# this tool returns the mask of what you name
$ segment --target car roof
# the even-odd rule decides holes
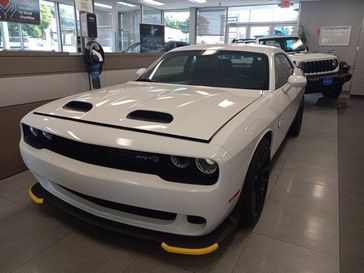
[[[245,51],[252,52],[269,54],[277,52],[284,52],[284,51],[276,47],[263,45],[251,44],[212,44],[208,45],[195,45],[180,47],[172,50],[173,52],[182,51],[203,50],[218,50],[237,51]]]

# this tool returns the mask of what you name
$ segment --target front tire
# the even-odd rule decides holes
[[[270,169],[270,142],[267,138],[263,138],[257,147],[249,166],[245,179],[242,193],[240,197],[238,202],[240,218],[240,223],[242,226],[251,227],[255,226],[259,219],[264,205],[267,189],[269,177]]]
[[[294,136],[292,137],[296,137],[299,135],[301,128],[303,119],[304,105],[304,98],[302,98],[302,100],[300,104],[299,108],[296,114],[294,121],[293,121],[289,130],[289,135]]]

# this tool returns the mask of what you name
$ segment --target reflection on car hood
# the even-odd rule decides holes
[[[90,91],[58,100],[40,107],[34,112],[50,115],[60,116],[86,122],[93,122],[133,129],[157,133],[197,139],[207,141],[227,122],[237,114],[261,96],[262,92],[258,90],[248,90],[169,84],[162,84],[143,82],[130,82],[103,89]],[[168,123],[127,118],[129,114],[138,110],[142,110],[166,113],[172,115],[173,120]],[[83,112],[62,108],[71,101],[80,101],[92,104],[92,110],[87,109]]]

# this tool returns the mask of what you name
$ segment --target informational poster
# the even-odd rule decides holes
[[[322,26],[320,30],[320,37],[319,44],[322,46],[335,46],[333,45],[341,46],[345,46],[349,45],[351,32],[351,26]]]
[[[39,0],[0,0],[0,21],[4,21],[24,23],[33,24],[40,24],[40,11]]]
[[[163,25],[147,24],[141,23],[140,26],[140,52],[160,52],[163,50],[165,43],[165,28]]]
[[[91,13],[93,13],[93,5],[92,0],[75,0],[75,5],[77,10],[84,12]]]

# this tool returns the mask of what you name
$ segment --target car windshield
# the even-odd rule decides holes
[[[260,53],[240,51],[234,51],[214,50],[208,49],[200,51],[181,51],[168,53],[147,70],[137,81],[143,81],[192,85],[196,85],[220,87],[265,90],[269,89],[269,68],[267,55]]]
[[[286,38],[282,38],[276,37],[278,38],[270,38],[264,39],[259,41],[260,44],[277,47],[280,48],[286,52],[297,52],[306,51],[306,49],[302,41],[298,37]]]

